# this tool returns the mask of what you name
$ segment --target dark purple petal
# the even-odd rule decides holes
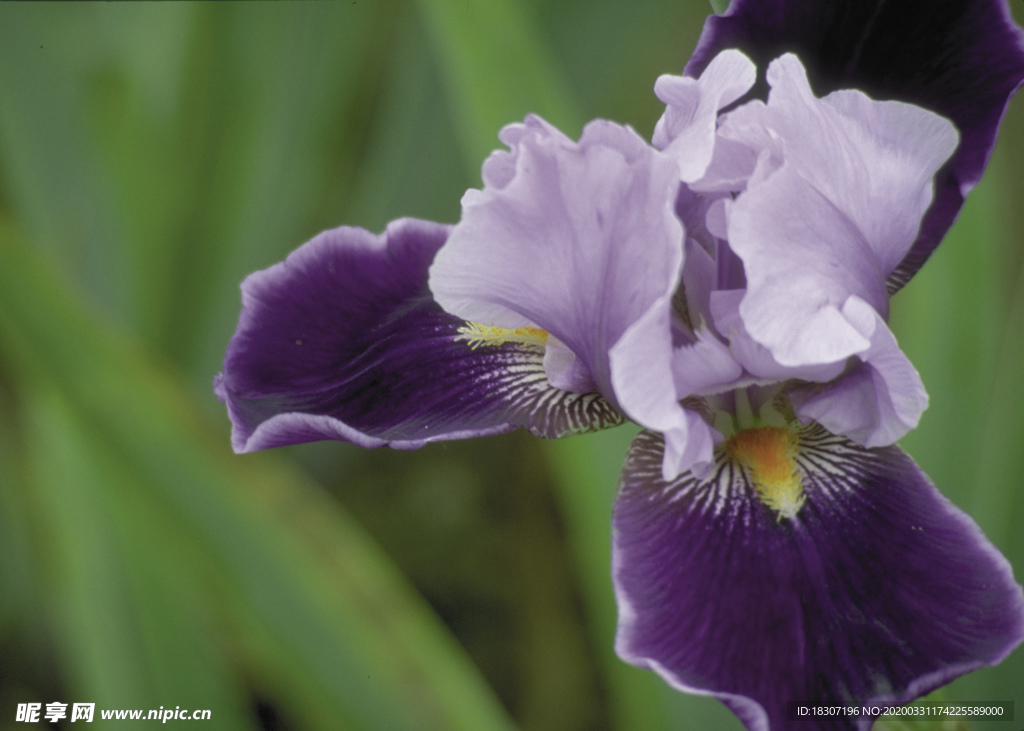
[[[902,704],[978,667],[999,662],[1024,638],[1024,598],[1007,562],[970,519],[941,495],[908,456],[897,448],[866,449],[814,426],[796,430],[795,472],[801,477],[805,499],[789,518],[766,505],[752,484],[752,473],[717,450],[716,471],[704,482],[687,474],[668,484],[661,479],[662,441],[658,435],[642,432],[629,452],[614,513],[613,571],[620,611],[617,651],[628,662],[653,669],[678,689],[717,696],[751,729],[810,728],[787,717],[787,704],[852,706]],[[834,717],[813,727],[869,729],[871,720]]]
[[[726,15],[710,17],[684,74],[697,78],[720,50],[739,47],[757,63],[761,77],[753,92],[764,99],[767,92],[763,75],[770,61],[788,51],[799,55],[818,97],[845,87],[859,89],[876,99],[908,101],[950,118],[961,133],[961,146],[936,177],[935,197],[912,248],[888,280],[893,292],[905,284],[928,258],[955,219],[967,192],[978,182],[984,170],[1008,99],[1024,80],[1024,35],[1012,22],[1005,0],[844,0],[733,0]]]
[[[215,386],[218,397],[227,402],[233,425],[233,447],[241,452],[322,439],[342,439],[367,447],[415,448],[431,441],[505,432],[521,426],[540,436],[553,437],[620,424],[623,417],[596,393],[579,394],[556,390],[549,385],[543,370],[544,346],[512,343],[472,345],[458,332],[465,322],[440,310],[426,287],[428,268],[451,228],[432,223],[407,219],[393,222],[380,237],[358,228],[340,228],[322,233],[280,263],[248,277],[242,285],[243,311]]]

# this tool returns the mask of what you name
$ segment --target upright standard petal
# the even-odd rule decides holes
[[[368,447],[416,448],[430,441],[498,433],[522,426],[541,436],[553,437],[620,424],[623,417],[597,393],[569,393],[551,387],[543,371],[545,332],[481,329],[440,310],[426,287],[428,267],[447,238],[450,227],[409,219],[392,222],[381,237],[353,227],[324,232],[269,269],[250,275],[242,285],[243,309],[214,390],[227,405],[233,424],[232,444],[238,453],[320,439],[340,439]]]
[[[879,102],[856,90],[840,90],[820,99],[812,93],[803,65],[795,55],[786,54],[772,61],[766,74],[771,90],[766,104],[754,101],[723,117],[720,135],[751,147],[758,154],[768,153],[808,182],[860,232],[871,249],[882,277],[887,277],[903,259],[917,235],[920,222],[931,201],[933,177],[958,146],[958,134],[951,122],[929,111],[913,105],[895,101]]]
[[[744,95],[753,85],[756,78],[756,68],[746,56],[736,50],[727,50],[718,55],[706,68],[699,79],[664,75],[656,81],[655,92],[659,99],[666,104],[666,111],[656,125],[652,139],[653,144],[675,158],[679,167],[681,180],[690,183],[702,178],[713,155],[718,112]]]
[[[842,306],[853,295],[887,314],[884,280],[870,245],[856,228],[824,197],[790,168],[773,175],[772,182],[745,193],[729,210],[730,245],[743,260],[748,287],[739,309],[744,326],[753,339],[768,349],[779,364],[795,367],[839,362],[868,349],[870,342],[842,316]]]
[[[715,472],[703,481],[688,473],[669,483],[661,479],[661,437],[644,432],[634,442],[627,459],[614,512],[613,574],[620,611],[617,651],[628,662],[654,670],[677,689],[715,696],[732,709],[750,730],[803,729],[807,724],[789,716],[788,705],[877,706],[905,703],[975,668],[1000,662],[1024,637],[1024,596],[1007,562],[970,519],[943,496],[899,448],[866,449],[815,426],[745,429],[716,450]],[[870,729],[872,718],[838,716],[816,719],[819,729]]]
[[[722,49],[739,48],[763,70],[769,61],[785,52],[795,52],[807,67],[812,85],[820,96],[839,89],[858,88],[875,98],[908,102],[933,111],[954,121],[962,141],[955,155],[938,174],[933,202],[907,255],[889,276],[889,289],[895,291],[913,276],[945,235],[961,207],[965,195],[981,178],[1008,100],[1024,79],[1024,34],[1013,23],[1005,0],[902,0],[840,0],[836,2],[808,2],[801,0],[733,0],[726,14],[708,18],[696,51],[683,72],[697,78]],[[765,99],[768,90],[762,81],[755,88],[755,95]]]
[[[956,147],[957,133],[950,123],[930,112],[901,102],[874,102],[859,92],[837,92],[821,100],[813,96],[798,58],[787,54],[772,62],[767,77],[772,89],[766,104],[754,100],[724,118],[719,133],[756,150],[759,157],[775,160],[769,172],[753,175],[744,192],[726,205],[728,238],[732,250],[743,260],[748,289],[739,310],[746,330],[756,342],[766,347],[779,364],[795,367],[841,362],[868,349],[870,341],[844,313],[851,298],[866,303],[884,318],[889,313],[885,279],[902,258],[916,236],[920,220],[931,199],[933,175]]]
[[[609,351],[630,327],[654,307],[667,312],[683,266],[683,229],[674,212],[679,170],[671,159],[648,146],[633,130],[601,120],[588,124],[577,144],[536,118],[528,118],[525,124],[506,129],[501,137],[514,146],[511,152],[493,156],[484,176],[490,183],[483,191],[471,190],[463,198],[463,215],[431,268],[429,284],[436,300],[445,310],[467,320],[500,327],[537,327],[550,333],[583,363],[604,397],[617,401],[617,392],[612,390]],[[667,399],[672,399],[671,372],[666,357],[659,374]],[[666,324],[662,332],[639,346],[657,350],[670,336]]]

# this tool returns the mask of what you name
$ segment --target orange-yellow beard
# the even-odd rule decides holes
[[[724,448],[727,456],[735,461],[745,469],[754,485],[761,500],[778,513],[778,519],[795,517],[805,501],[801,475],[797,468],[796,457],[799,447],[799,440],[796,434],[786,427],[767,426],[741,430],[727,441]]]

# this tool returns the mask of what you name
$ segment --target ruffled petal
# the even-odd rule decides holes
[[[958,135],[951,122],[929,111],[906,103],[873,101],[859,91],[843,90],[818,100],[811,91],[803,66],[794,54],[786,54],[770,63],[766,76],[771,89],[767,105],[757,102],[746,105],[723,117],[719,134],[747,145],[758,153],[767,152],[805,179],[859,231],[872,250],[883,279],[901,262],[917,235],[921,218],[931,201],[933,176],[957,147]]]
[[[718,112],[744,95],[753,85],[756,78],[756,68],[748,58],[737,50],[726,50],[719,54],[702,73],[699,80],[685,77],[665,75],[658,78],[655,85],[655,93],[666,106],[666,111],[656,125],[652,139],[653,144],[674,158],[679,166],[681,180],[690,183],[702,177],[713,156]]]
[[[881,312],[888,313],[884,279],[873,251],[864,237],[839,210],[792,168],[785,165],[766,183],[747,191],[728,207],[730,246],[743,259],[748,288],[738,311],[748,334],[767,349],[780,365],[796,367],[840,362],[867,349],[871,342],[842,317],[841,307],[850,296],[857,296]]]
[[[934,200],[908,253],[888,278],[892,291],[904,285],[928,258],[952,224],[967,192],[977,183],[983,172],[1008,100],[1024,79],[1024,34],[1013,23],[1005,0],[947,0],[939,4],[929,0],[851,0],[844,2],[794,2],[790,0],[732,0],[726,15],[709,17],[696,50],[683,73],[697,78],[722,50],[735,47],[749,56],[760,69],[785,51],[793,51],[807,67],[813,87],[820,96],[839,89],[859,89],[874,98],[899,100],[926,108],[954,121],[962,140],[957,152],[937,176]],[[753,93],[764,100],[768,90],[762,79]]]
[[[817,422],[833,433],[847,437],[867,447],[887,446],[896,442],[917,425],[928,404],[928,397],[918,372],[902,352],[888,327],[866,303],[851,297],[843,308],[844,315],[872,344],[860,357],[861,362],[835,382],[822,386],[813,386],[789,390],[789,397],[797,415],[803,423]]]
[[[788,718],[787,704],[852,706],[902,704],[980,666],[996,664],[1024,639],[1024,594],[1014,580],[1009,564],[969,518],[940,494],[909,457],[897,448],[866,449],[815,426],[795,430],[794,464],[804,496],[792,517],[783,517],[760,497],[764,478],[727,455],[730,443],[717,450],[716,471],[705,481],[688,474],[668,483],[661,479],[662,442],[658,434],[641,433],[629,452],[614,513],[613,573],[620,614],[616,650],[628,662],[654,670],[679,690],[715,696],[732,709],[750,730],[804,728],[807,724]],[[820,729],[870,728],[871,718],[818,719]]]
[[[524,122],[506,125],[499,133],[499,140],[508,146],[508,150],[494,150],[482,164],[482,178],[486,188],[503,189],[515,178],[520,139],[538,134],[566,147],[571,147],[574,143],[570,138],[545,120],[535,115],[529,115]]]
[[[746,331],[778,364],[787,368],[839,364],[867,350],[871,341],[842,312],[851,297],[868,304],[884,318],[888,313],[887,276],[905,254],[917,232],[919,221],[930,200],[932,176],[956,145],[956,132],[948,122],[927,111],[900,102],[874,102],[858,92],[838,92],[819,100],[813,96],[800,62],[789,53],[771,63],[767,77],[772,89],[767,105],[754,100],[724,117],[719,133],[758,152],[758,163],[745,191],[734,201],[724,203],[730,248],[743,260],[748,289],[739,310]]]
[[[784,366],[775,359],[769,350],[755,341],[749,334],[740,315],[740,306],[745,294],[744,290],[719,290],[712,293],[710,300],[710,309],[716,328],[729,342],[730,353],[743,370],[755,378],[767,382],[776,382],[797,379],[818,382],[830,381],[840,375],[846,367],[846,359],[822,363]]]
[[[504,327],[534,326],[547,331],[570,349],[585,366],[604,397],[614,401],[608,352],[633,323],[655,306],[666,311],[680,278],[683,256],[683,228],[673,212],[679,181],[675,162],[647,145],[633,130],[600,120],[588,124],[577,144],[535,118],[502,133],[516,147],[504,157],[496,158],[487,178],[503,183],[464,195],[462,218],[430,269],[430,289],[443,309],[467,320]],[[666,383],[672,380],[667,358],[662,366]],[[507,175],[514,162],[514,176]]]
[[[340,439],[368,447],[416,448],[430,441],[500,433],[522,426],[541,436],[552,437],[616,425],[624,418],[597,393],[570,393],[550,387],[543,368],[544,344],[491,338],[475,342],[464,321],[440,310],[426,287],[428,267],[449,233],[449,227],[405,218],[390,224],[381,237],[353,227],[326,231],[291,254],[285,261],[249,276],[242,285],[243,309],[214,390],[226,402],[233,425],[232,443],[238,453],[321,439]]]

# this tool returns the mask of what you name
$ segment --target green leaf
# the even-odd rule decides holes
[[[57,586],[72,586],[81,601],[62,607],[64,632],[81,633],[72,674],[81,688],[95,673],[97,692],[150,699],[164,677],[174,676],[193,661],[166,656],[174,648],[151,632],[176,607],[186,616],[170,630],[170,639],[195,635],[193,642],[204,642],[202,627],[222,626],[221,662],[241,662],[244,676],[311,728],[422,729],[503,729],[512,725],[455,642],[372,542],[324,494],[270,456],[240,457],[227,452],[225,432],[209,429],[181,387],[130,342],[99,324],[89,309],[8,226],[0,229],[0,350],[21,384],[34,394],[33,461],[45,521],[56,541]],[[200,594],[162,606],[184,584]],[[231,684],[222,676],[225,697],[231,696]],[[112,706],[131,702],[96,698]]]
[[[249,729],[246,689],[230,670],[216,634],[208,595],[198,591],[203,579],[179,544],[180,532],[167,515],[154,510],[145,486],[124,471],[124,465],[55,388],[46,388],[41,379],[21,392],[27,407],[26,447],[34,472],[29,499],[34,501],[36,528],[46,550],[40,558],[48,607],[67,676],[78,700],[91,699],[100,708],[176,709],[210,709],[220,729]]]
[[[33,5],[0,7],[0,148],[4,152],[3,180],[7,207],[34,241],[55,255],[70,275],[147,345],[167,354],[205,383],[223,354],[223,345],[238,316],[237,284],[246,273],[273,262],[327,225],[336,225],[337,204],[359,170],[360,143],[377,90],[367,69],[378,67],[387,56],[387,44],[380,42],[389,7],[384,3],[82,4],[61,8]]]
[[[521,120],[528,112],[540,114],[571,136],[577,136],[582,120],[574,101],[535,28],[526,4],[509,0],[419,0],[418,4],[425,19],[448,91],[449,100],[463,144],[463,158],[468,170],[477,171],[490,150],[500,146],[496,134],[504,125]]]

